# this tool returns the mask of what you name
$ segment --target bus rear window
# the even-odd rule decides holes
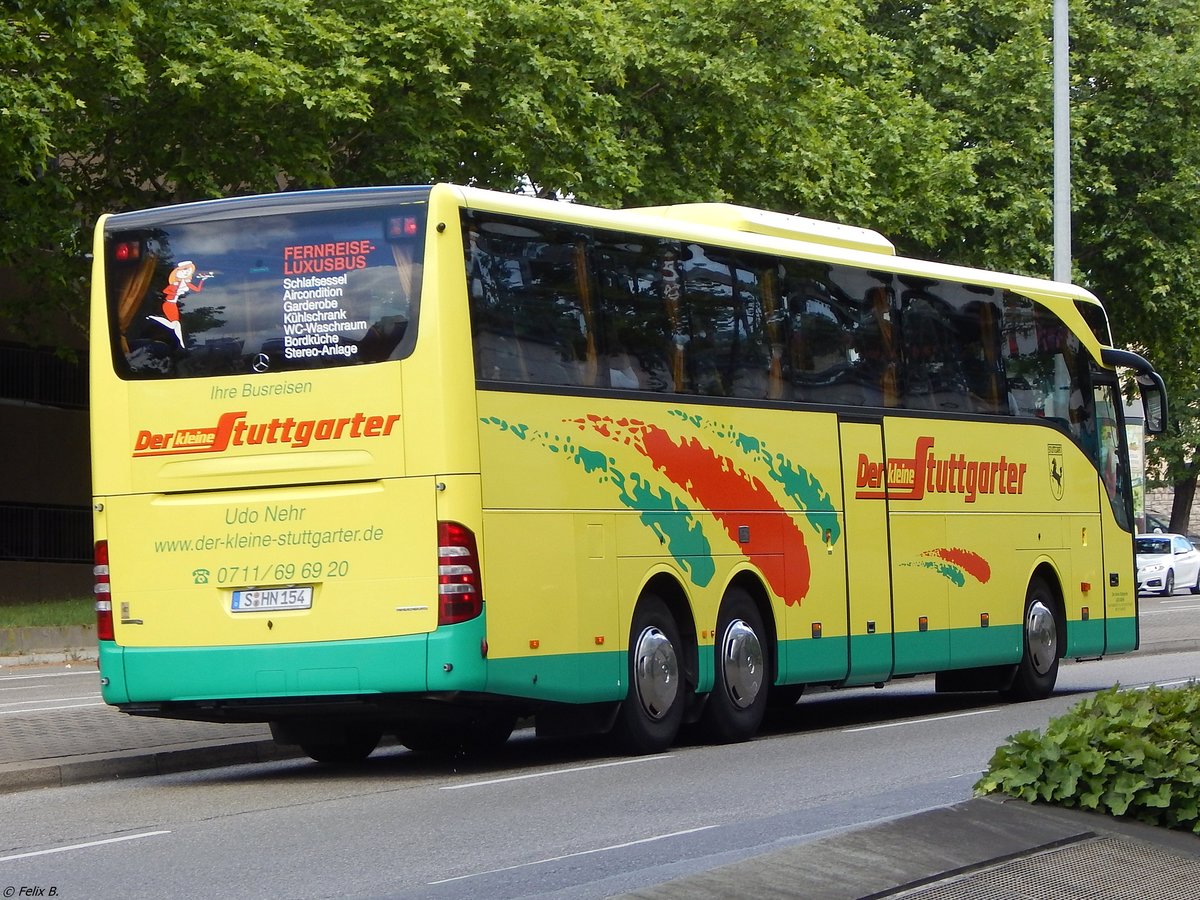
[[[423,203],[220,218],[216,215],[173,222],[163,218],[144,226],[135,219],[122,231],[122,216],[114,217],[106,236],[107,291],[117,372],[125,378],[201,377],[352,365],[401,358],[412,350],[420,288],[425,219]]]

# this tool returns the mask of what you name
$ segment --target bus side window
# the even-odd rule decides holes
[[[597,343],[600,362],[598,382],[615,388],[658,392],[675,391],[672,363],[673,341],[663,294],[673,282],[673,273],[666,275],[664,264],[676,251],[675,244],[643,236],[596,232],[590,257],[600,326],[600,339]]]
[[[934,283],[917,290],[905,292],[902,302],[902,328],[905,362],[904,405],[909,408],[934,410],[963,411],[968,409],[967,386],[962,372],[961,357],[964,349],[955,325],[955,316],[949,304],[931,292],[942,288]]]
[[[1073,434],[1077,441],[1087,403],[1082,400],[1086,376],[1077,338],[1047,309],[1027,298],[1006,292],[1004,314],[1004,341],[1001,347],[1013,414],[1052,419]]]
[[[764,330],[763,307],[757,278],[736,252],[691,244],[686,247],[682,267],[683,301],[678,323],[683,335],[676,338],[684,353],[684,392],[708,396],[732,396],[761,399],[767,396],[768,355]]]
[[[863,392],[852,373],[860,358],[854,346],[856,324],[852,304],[832,286],[827,265],[789,260],[783,265],[786,308],[786,350],[784,371],[791,388],[791,399],[814,402],[859,404],[863,402]]]
[[[876,278],[873,283],[860,292],[856,290],[849,291],[849,296],[857,298],[857,320],[854,332],[854,378],[864,389],[866,404],[892,408],[899,405],[901,384],[900,375],[899,340],[894,291],[890,284],[879,284]]]
[[[774,262],[768,259],[740,255],[734,267],[733,326],[729,332],[729,349],[727,364],[733,396],[750,399],[778,399],[782,385],[778,329],[780,322],[773,320],[778,303],[771,295],[774,283]]]
[[[787,320],[780,289],[782,266],[777,263],[773,263],[760,273],[759,277],[766,342],[767,362],[767,399],[789,401],[792,397],[785,374]]]
[[[594,384],[596,376],[596,349],[590,289],[581,237],[565,229],[528,220],[518,222],[483,220],[467,231],[469,292],[471,300],[477,374],[482,379],[576,386]]]
[[[960,332],[964,350],[964,372],[969,393],[976,410],[980,413],[1002,415],[1008,413],[1002,364],[1000,356],[1001,314],[991,289],[978,289],[967,287],[966,301],[960,311]],[[986,298],[972,295],[972,293],[985,294]]]

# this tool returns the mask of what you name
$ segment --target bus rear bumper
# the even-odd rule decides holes
[[[328,703],[339,697],[357,703],[384,696],[485,692],[487,688],[487,661],[480,646],[486,629],[483,617],[430,633],[358,640],[283,644],[189,647],[122,647],[109,640],[98,643],[103,700],[128,711],[146,714],[175,715],[190,709],[184,717],[231,721],[241,717],[218,712],[295,706],[298,701]]]

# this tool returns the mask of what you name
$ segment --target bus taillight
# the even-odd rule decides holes
[[[112,610],[109,569],[108,548],[107,541],[95,542],[94,553],[94,591],[96,598],[97,636],[98,640],[115,640]]]
[[[439,598],[438,625],[447,625],[465,621],[480,615],[483,602],[479,562],[475,536],[469,529],[456,522],[438,522],[438,590]]]

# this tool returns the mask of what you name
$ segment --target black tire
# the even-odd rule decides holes
[[[399,728],[397,736],[402,744],[414,752],[432,756],[482,756],[499,750],[508,740],[515,726],[516,717],[510,714],[495,714],[486,716],[477,716],[461,722],[409,722]]]
[[[621,749],[630,754],[657,753],[669,747],[677,736],[685,710],[687,689],[684,683],[683,646],[678,626],[664,602],[656,595],[646,594],[639,602],[631,624],[627,666],[628,692],[619,708],[612,735]]]
[[[748,740],[758,732],[765,714],[770,690],[769,675],[770,669],[769,652],[762,618],[750,595],[736,586],[726,595],[718,617],[716,640],[714,646],[715,664],[714,687],[705,704],[700,724],[705,737],[715,742],[730,743]]]
[[[1169,597],[1173,595],[1175,586],[1175,578],[1173,569],[1169,569],[1166,578],[1162,595],[1166,597]]]
[[[1055,612],[1057,605],[1056,596],[1043,579],[1035,576],[1028,587],[1023,618],[1022,656],[1010,686],[1002,692],[1007,699],[1022,701],[1043,699],[1051,694],[1056,681],[1062,647],[1062,641]]]
[[[319,763],[330,765],[350,765],[364,761],[377,747],[382,736],[381,731],[372,727],[351,725],[341,727],[331,726],[318,737],[306,737],[298,743],[303,752]]]
[[[1192,594],[1200,594],[1200,569],[1198,569],[1196,580],[1194,584],[1189,589]]]

